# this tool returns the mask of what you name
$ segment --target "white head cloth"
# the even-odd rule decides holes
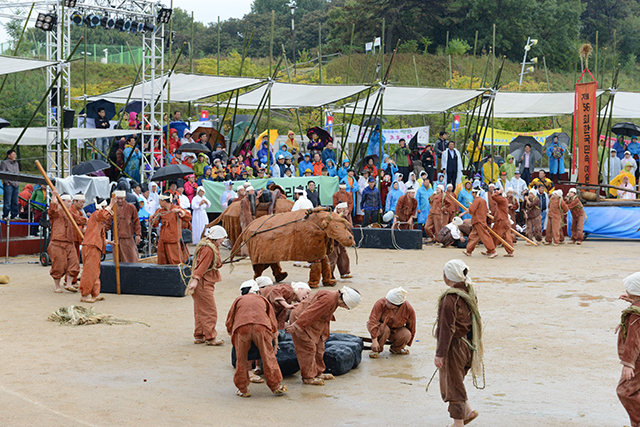
[[[444,273],[447,278],[448,279],[454,282],[459,283],[463,282],[467,284],[471,284],[471,282],[467,275],[465,275],[464,270],[466,269],[468,274],[469,267],[462,261],[458,259],[454,259],[447,262],[444,266]]]
[[[462,225],[463,224],[463,220],[459,217],[454,217],[452,221],[454,225],[458,226],[458,227]]]
[[[561,198],[563,195],[563,194],[562,190],[559,189],[554,191],[553,192],[552,194],[556,196]]]
[[[397,306],[403,304],[406,300],[407,291],[401,287],[399,287],[390,290],[385,297],[387,301]]]
[[[218,225],[211,227],[206,235],[206,237],[212,240],[222,239],[227,237],[227,233],[225,229],[221,226]]]
[[[107,205],[107,201],[106,199],[99,203],[97,203],[97,200],[94,202],[97,209],[102,209],[106,207]]]
[[[640,272],[637,272],[623,279],[623,281],[625,288],[630,295],[640,296]]]
[[[295,292],[296,291],[302,289],[306,289],[307,291],[311,291],[311,289],[307,283],[303,282],[295,282],[291,284],[291,285]]]
[[[73,199],[76,200],[80,200],[84,201],[85,199],[85,195],[80,193],[78,194],[76,194]]]
[[[126,192],[122,190],[116,190],[114,193],[115,197],[126,197]]]
[[[254,190],[255,190],[253,186],[250,185],[245,187],[245,191],[248,192]]]
[[[529,194],[536,194],[537,192],[538,191],[534,188],[532,188],[529,190]]]
[[[242,185],[246,188],[248,187],[252,185],[251,184],[249,181],[247,181]]]
[[[253,293],[254,294],[258,292],[259,291],[259,287],[256,281],[254,280],[249,280],[244,282],[243,282],[240,287],[240,291],[241,290],[245,288],[249,288],[249,293]]]
[[[72,199],[72,197],[68,194],[64,194],[60,196],[60,199],[64,201],[71,201]]]
[[[273,285],[273,283],[272,279],[267,276],[260,276],[255,279],[255,280],[259,287],[260,288],[262,288]]]
[[[445,187],[444,186],[440,184],[439,186],[438,184],[436,188],[441,190],[443,192],[445,191]]]
[[[572,193],[578,194],[577,193],[577,192],[576,188],[572,188],[567,192]]]
[[[357,307],[361,300],[361,296],[358,291],[350,287],[344,286],[340,291],[342,298],[344,302],[350,310]]]

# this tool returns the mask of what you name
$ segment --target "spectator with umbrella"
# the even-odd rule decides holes
[[[637,162],[632,158],[631,154],[632,153],[628,150],[624,152],[624,156],[622,160],[621,161],[621,165],[622,169],[626,169],[626,165],[629,164],[631,165],[631,171],[630,171],[633,176],[636,176],[637,166]]]
[[[386,138],[382,135],[379,124],[376,124],[373,130],[370,138],[368,144],[366,156],[375,155],[373,154],[379,155],[380,151],[380,146],[384,147],[386,142]],[[393,153],[389,153],[390,155]]]
[[[629,143],[624,140],[624,136],[631,137],[640,134],[640,126],[633,123],[627,122],[623,122],[614,124],[611,129],[612,133],[617,134],[617,139],[613,146],[616,150],[618,158],[621,160],[624,158],[624,152],[628,150]]]
[[[307,145],[307,149],[312,152],[317,152],[321,154],[324,148],[329,141],[333,141],[333,139],[329,133],[325,130],[319,127],[312,127],[307,130],[307,135],[309,139],[309,143]]]
[[[552,139],[550,144],[545,144],[545,152],[549,159],[549,171],[552,181],[557,184],[559,176],[565,173],[564,160],[564,154],[567,147],[562,145],[559,141],[558,135],[553,135],[546,140]]]

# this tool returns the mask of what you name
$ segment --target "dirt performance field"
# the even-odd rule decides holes
[[[302,385],[299,374],[283,379],[290,391],[282,397],[273,396],[264,384],[251,384],[252,398],[245,399],[235,396],[230,339],[223,327],[229,306],[239,294],[239,284],[252,276],[250,264],[247,260],[222,268],[223,281],[216,286],[219,337],[227,342],[220,348],[193,344],[193,309],[191,297],[172,298],[106,295],[107,300],[94,304],[96,311],[151,325],[99,325],[70,327],[47,321],[48,315],[62,306],[79,304],[79,294],[55,294],[47,268],[29,263],[36,258],[15,258],[13,265],[0,265],[0,274],[9,274],[11,283],[0,287],[0,426],[12,426],[266,426],[311,425],[316,426],[359,425],[444,426],[452,423],[440,396],[437,375],[428,392],[424,390],[434,370],[435,341],[432,334],[437,298],[444,289],[441,266],[454,257],[465,260],[475,281],[485,329],[486,389],[477,391],[466,378],[471,405],[481,413],[471,426],[623,426],[629,420],[614,391],[622,370],[617,358],[615,328],[627,303],[617,299],[624,290],[620,280],[638,269],[637,243],[586,241],[582,246],[532,247],[517,244],[515,258],[486,259],[478,251],[469,259],[460,250],[426,246],[420,251],[358,250],[359,264],[355,264],[355,250],[349,249],[354,279],[339,281],[359,289],[363,302],[353,311],[338,309],[332,331],[367,336],[366,323],[372,305],[392,287],[403,286],[418,315],[418,330],[409,356],[390,356],[387,347],[379,360],[370,359],[366,350],[360,367],[321,386]],[[309,270],[282,263],[291,281],[307,281]]]

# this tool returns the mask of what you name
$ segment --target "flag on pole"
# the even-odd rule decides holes
[[[454,119],[451,130],[452,132],[456,132],[459,130],[460,124],[460,116],[458,115],[454,115]]]

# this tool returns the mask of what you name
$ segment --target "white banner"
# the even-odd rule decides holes
[[[400,139],[405,139],[407,145],[414,135],[418,134],[418,143],[423,146],[429,143],[429,126],[418,127],[395,129],[382,129],[382,133],[386,140],[386,143],[398,144]],[[358,137],[358,136],[362,137],[360,126],[352,125],[347,138],[347,142],[351,143],[355,143]],[[368,129],[364,137],[364,141],[368,141],[369,135],[371,128]]]
[[[372,42],[369,42],[365,44],[365,51],[368,52],[372,50],[373,44]]]
[[[381,45],[381,39],[380,37],[376,37],[374,40],[374,47],[380,47]]]

